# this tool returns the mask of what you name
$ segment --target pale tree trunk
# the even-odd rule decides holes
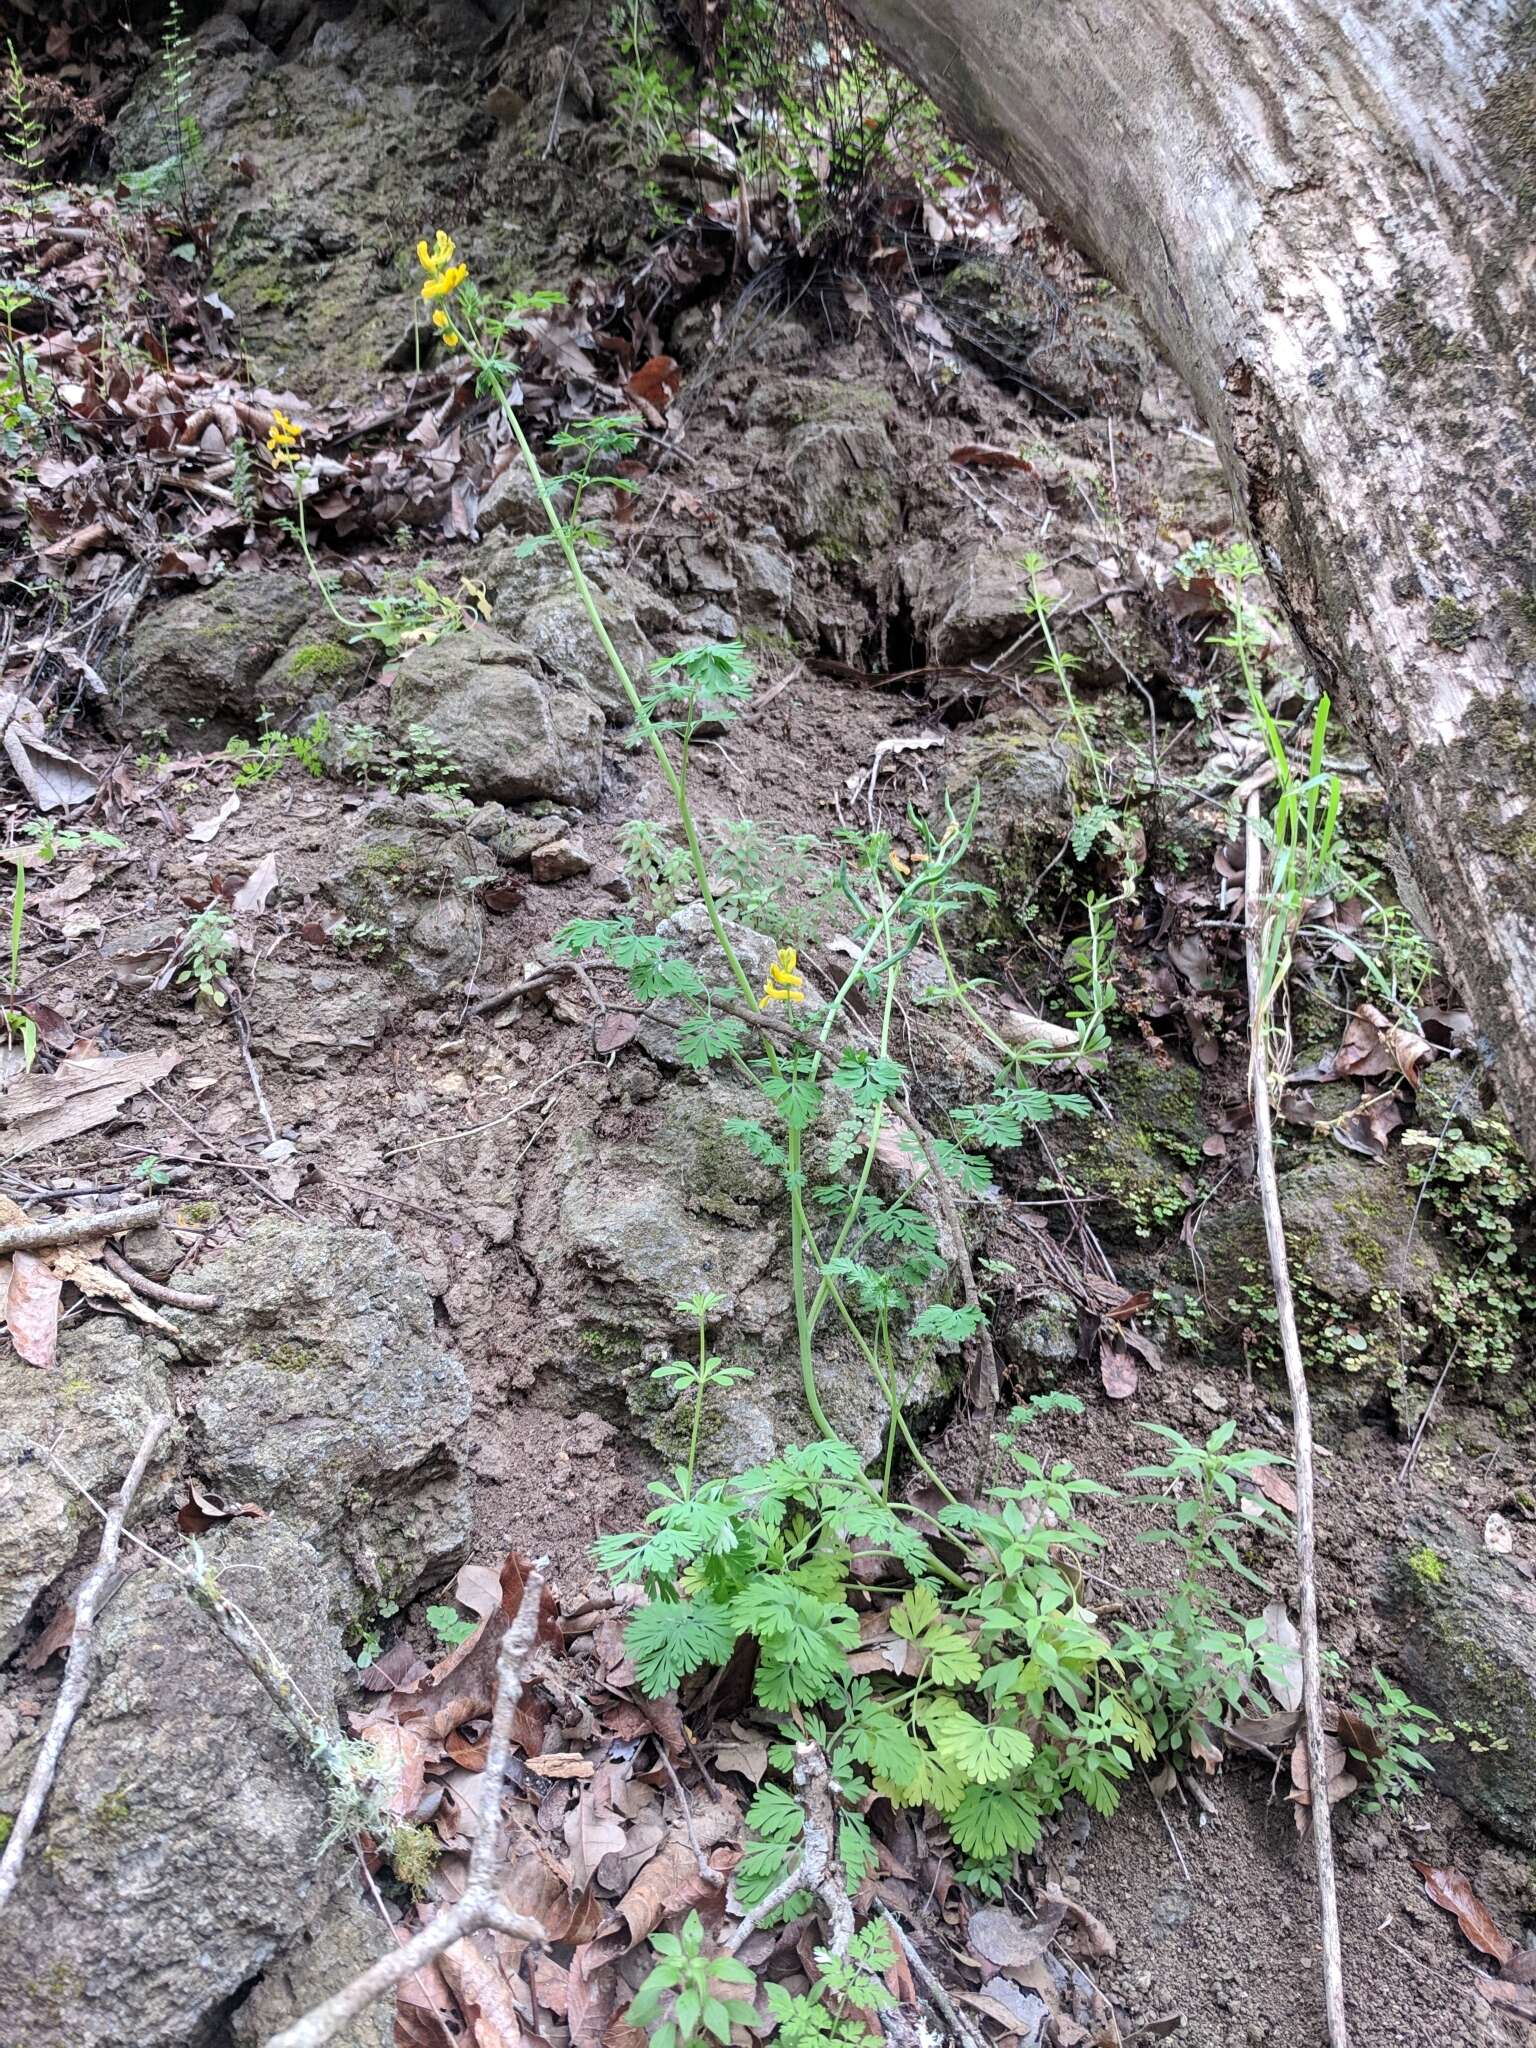
[[[1289,614],[1376,761],[1402,846],[1527,1150],[1536,1157],[1536,131],[1536,6],[1525,0],[874,0],[848,3],[889,56],[927,88],[961,132],[1130,293],[1204,412]]]

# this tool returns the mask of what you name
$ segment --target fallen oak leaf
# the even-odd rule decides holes
[[[380,1760],[380,1775],[391,1787],[384,1809],[398,1821],[407,1821],[420,1804],[425,1788],[426,1746],[416,1731],[397,1722],[381,1718],[366,1723],[360,1732],[361,1738],[369,1743]]]
[[[981,1907],[972,1912],[966,1931],[966,1941],[971,1950],[984,1961],[1007,1973],[1032,1966],[1044,1956],[1059,1932],[1068,1911],[1066,1899],[1060,1896],[1049,1902],[1033,1924],[1025,1922],[1020,1915],[1004,1907]]]
[[[1454,1869],[1439,1868],[1414,1860],[1413,1867],[1424,1879],[1426,1893],[1433,1903],[1456,1918],[1465,1936],[1474,1947],[1504,1966],[1516,1955],[1516,1946],[1498,1927],[1485,1903],[1480,1899],[1464,1874]]]
[[[19,1359],[38,1368],[52,1368],[56,1359],[59,1309],[63,1282],[47,1257],[18,1251],[7,1260],[0,1260],[0,1273],[5,1275],[5,1317],[7,1332]]]

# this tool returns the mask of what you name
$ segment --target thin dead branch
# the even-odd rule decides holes
[[[0,1256],[51,1249],[152,1227],[161,1221],[163,1207],[158,1201],[93,1212],[73,1212],[0,1229]]]
[[[915,1980],[938,2014],[948,2027],[960,2048],[981,2048],[977,2035],[965,2022],[947,1991],[922,1958],[915,1944],[888,1908],[881,1906],[882,1917],[905,1957]]]
[[[1255,1142],[1255,1157],[1283,1356],[1291,1401],[1295,1481],[1299,1624],[1303,1671],[1303,1695],[1311,1798],[1310,1813],[1318,1882],[1323,1990],[1330,2048],[1349,2048],[1332,1834],[1317,1608],[1314,1449],[1309,1395],[1297,1326],[1274,1155],[1271,1120],[1271,1079],[1262,980],[1263,938],[1266,919],[1259,788],[1249,787],[1245,797],[1245,928],[1250,1026],[1250,1092]]]
[[[544,1942],[548,1938],[541,1924],[508,1908],[495,1892],[502,1861],[502,1802],[511,1751],[512,1724],[537,1636],[544,1577],[541,1565],[528,1574],[518,1612],[502,1638],[497,1661],[498,1689],[487,1748],[484,1776],[483,1824],[472,1846],[468,1881],[461,1899],[392,1953],[381,1958],[348,1985],[268,2041],[265,2048],[321,2048],[369,2006],[467,1936],[486,1927],[523,1941]]]
[[[64,1677],[51,1721],[0,1862],[0,1910],[4,1909],[19,1881],[25,1851],[40,1818],[73,1722],[84,1702],[88,1688],[96,1613],[116,1569],[126,1517],[156,1448],[173,1423],[169,1415],[152,1416],[118,1494],[107,1513],[97,1562],[76,1597],[75,1616]]]
[[[180,1289],[152,1280],[130,1264],[120,1253],[109,1246],[102,1252],[102,1263],[127,1283],[136,1293],[159,1305],[191,1311],[208,1312],[217,1310],[222,1304],[222,1296]]]
[[[800,1861],[764,1898],[747,1911],[724,1944],[724,1953],[735,1954],[758,1925],[797,1891],[808,1890],[819,1896],[828,1915],[831,1954],[845,1955],[854,1931],[854,1917],[836,1851],[836,1820],[830,1765],[818,1744],[804,1740],[796,1745],[791,1785],[806,1817]]]

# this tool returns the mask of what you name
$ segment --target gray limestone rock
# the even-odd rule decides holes
[[[0,1946],[0,2004],[5,2040],[84,2048],[182,2048],[207,2042],[227,2004],[287,1946],[303,1923],[321,1881],[326,1793],[253,1675],[167,1572],[137,1570],[99,1618],[91,1689],[64,1753],[49,1801],[43,1837],[28,1856]],[[344,1671],[339,1580],[321,1555],[282,1521],[232,1523],[200,1539],[223,1587],[249,1614],[308,1698],[329,1706]],[[0,1764],[0,1805],[13,1811],[32,1761],[30,1741]]]
[[[0,1363],[0,1662],[14,1653],[41,1596],[78,1561],[95,1555],[101,1530],[93,1511],[50,1466],[44,1454],[49,1449],[96,1499],[114,1494],[126,1473],[152,1414],[172,1412],[165,1360],[174,1355],[167,1341],[112,1318],[97,1318],[62,1330],[56,1366],[49,1372],[22,1363],[8,1343]],[[163,1439],[137,1500],[137,1518],[166,1503],[175,1466],[175,1434]]]
[[[307,578],[283,571],[236,572],[203,589],[181,596],[151,612],[134,632],[129,650],[124,715],[133,729],[185,730],[194,719],[201,743],[255,730],[264,712],[281,721],[312,703],[333,702],[364,676],[366,656],[352,647]]]
[[[435,993],[464,981],[481,957],[483,916],[475,894],[476,885],[493,882],[501,871],[495,851],[466,832],[459,809],[448,799],[419,795],[381,800],[360,814],[341,863],[325,884],[327,895],[358,935],[353,942],[367,957],[397,961],[425,988]]]
[[[327,1553],[344,1552],[361,1584],[404,1600],[418,1583],[443,1576],[462,1556],[469,1532],[469,1505],[459,1457],[471,1406],[462,1367],[438,1342],[428,1290],[385,1232],[333,1228],[307,1221],[303,1229],[263,1225],[198,1269],[200,1283],[223,1297],[220,1311],[184,1317],[185,1346],[202,1367],[196,1383],[193,1449],[198,1476],[227,1498],[251,1501],[277,1514]]]
[[[414,651],[399,664],[392,689],[391,712],[396,728],[422,724],[460,769],[471,797],[517,803],[545,797],[589,810],[597,803],[601,781],[603,713],[586,689],[546,677],[534,652],[490,630],[451,635]]]

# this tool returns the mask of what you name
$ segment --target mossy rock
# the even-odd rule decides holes
[[[1488,1553],[1476,1529],[1450,1510],[1439,1506],[1417,1510],[1392,1554],[1385,1575],[1383,1602],[1403,1624],[1397,1662],[1410,1694],[1437,1713],[1456,1739],[1431,1751],[1436,1785],[1503,1838],[1536,1853],[1536,1585],[1509,1559]]]
[[[1358,1380],[1364,1390],[1395,1383],[1425,1354],[1434,1333],[1436,1291],[1454,1264],[1452,1250],[1406,1180],[1398,1156],[1379,1166],[1329,1145],[1281,1175],[1280,1191],[1300,1333],[1310,1365]],[[1262,1213],[1257,1194],[1206,1211],[1198,1235],[1199,1272],[1215,1338],[1235,1347],[1244,1327],[1259,1335],[1261,1352],[1273,1348],[1273,1293]]]
[[[419,795],[384,799],[362,814],[361,828],[325,885],[325,893],[349,924],[370,928],[374,956],[397,966],[434,994],[462,982],[480,958],[484,917],[475,893],[479,885],[494,881],[501,872],[494,851],[469,837],[462,827],[460,808],[450,799]]]
[[[1154,366],[1146,341],[1125,300],[1108,288],[1093,298],[1073,303],[1025,257],[972,256],[951,270],[939,286],[938,299],[959,348],[974,359],[994,381],[1014,386],[1052,415],[1105,409],[1133,412]]]
[[[313,705],[335,702],[345,683],[363,674],[363,658],[341,641],[341,631],[307,578],[283,571],[234,572],[204,589],[180,596],[150,613],[134,632],[129,650],[124,717],[133,731],[192,732],[205,744],[235,735],[253,736],[266,713],[281,721]]]
[[[1200,1074],[1183,1060],[1158,1058],[1137,1046],[1116,1045],[1095,1086],[1113,1114],[1053,1122],[1047,1134],[1067,1189],[1094,1200],[1091,1215],[1094,1231],[1108,1243],[1134,1245],[1157,1241],[1175,1233],[1199,1191],[1197,1176],[1207,1128],[1200,1104]]]

